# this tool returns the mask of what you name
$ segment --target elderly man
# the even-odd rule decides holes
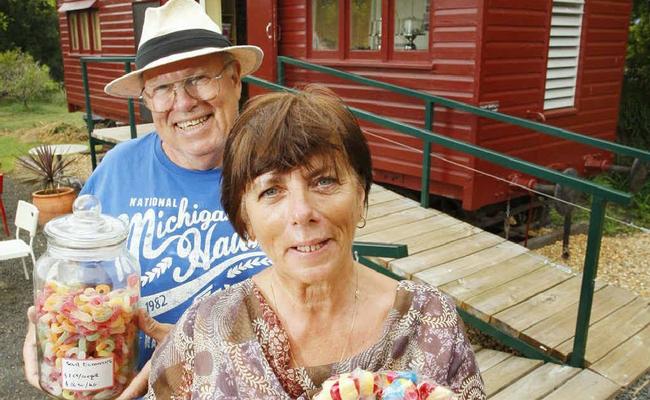
[[[195,299],[243,280],[267,266],[269,261],[256,245],[243,240],[234,231],[221,208],[220,199],[221,164],[226,137],[238,114],[238,107],[242,86],[241,77],[254,72],[262,61],[262,51],[256,46],[233,46],[194,0],[170,0],[163,7],[147,9],[141,42],[136,55],[136,70],[108,84],[104,90],[111,95],[130,98],[141,96],[152,114],[156,132],[122,144],[109,152],[83,188],[82,193],[93,194],[100,199],[104,213],[116,216],[128,222],[130,230],[128,244],[129,250],[138,257],[141,267],[142,307],[159,322],[173,324]],[[27,336],[24,351],[26,376],[32,385],[39,387],[32,323]],[[140,319],[141,328],[155,339],[163,338],[167,329],[143,314]],[[140,394],[145,388],[148,371],[146,366],[122,397],[127,398]],[[140,366],[144,365],[153,352],[155,341],[143,335],[140,345]]]

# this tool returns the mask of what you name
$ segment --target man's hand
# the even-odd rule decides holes
[[[35,330],[36,316],[35,306],[30,306],[27,312],[28,322],[28,328],[23,347],[24,372],[27,380],[31,385],[41,390],[39,382],[38,365]],[[151,337],[159,344],[173,327],[173,324],[166,324],[158,323],[143,310],[141,308],[138,312],[137,320],[139,328],[146,334]],[[150,360],[127,387],[117,400],[121,400],[132,399],[144,395],[147,389],[149,373],[150,373]]]
[[[138,312],[138,326],[143,332],[159,343],[165,338],[174,325],[159,323],[150,316],[141,308]],[[129,385],[116,400],[124,400],[131,399],[142,396],[146,393],[151,366],[151,361],[149,360],[135,378],[131,382]]]
[[[41,390],[39,381],[38,364],[35,329],[36,317],[36,311],[34,306],[30,306],[27,311],[28,327],[23,347],[24,374],[29,384]]]

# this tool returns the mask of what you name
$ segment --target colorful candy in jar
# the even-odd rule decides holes
[[[44,390],[57,397],[67,399],[112,399],[122,392],[135,374],[135,368],[137,337],[137,325],[136,316],[139,287],[139,275],[133,274],[127,277],[127,284],[126,288],[112,289],[107,283],[94,286],[69,286],[53,281],[47,281],[36,299],[38,348],[40,355],[40,384]]]

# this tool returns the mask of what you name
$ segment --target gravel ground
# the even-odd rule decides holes
[[[0,331],[0,389],[0,399],[44,399],[48,398],[26,383],[22,369],[22,347],[26,326],[26,310],[33,302],[32,280],[24,280],[21,263],[17,259],[8,261],[0,261],[0,316],[4,327]],[[646,256],[638,264],[621,261],[616,268],[607,266],[610,261],[601,261],[602,266],[599,275],[615,284],[619,284],[648,295],[648,261],[650,257]],[[31,189],[5,176],[5,184],[3,198],[7,213],[8,220],[13,221],[17,201],[21,199],[29,201],[31,197]],[[616,400],[650,400],[650,372],[640,378],[617,396]],[[638,247],[643,248],[646,255],[650,250],[650,238],[646,237],[637,246],[622,248],[631,242],[635,242],[636,238],[622,238],[611,243],[612,249],[622,249],[624,254],[630,254]],[[34,241],[35,253],[37,257],[44,252],[47,243],[40,230]],[[641,275],[645,273],[645,287],[632,286],[631,282]],[[554,259],[560,251],[550,246],[539,251],[546,252]],[[485,345],[490,341],[473,332],[471,336]],[[601,260],[607,260],[605,254],[609,246],[609,238],[603,244],[603,253]],[[577,249],[572,253],[572,259],[583,260]],[[580,239],[571,239],[576,249],[580,248]],[[31,262],[27,262],[31,274]],[[622,268],[634,268],[629,272]],[[623,272],[617,278],[616,271]],[[12,227],[12,235],[15,231],[11,221]],[[563,263],[569,266],[569,261]]]

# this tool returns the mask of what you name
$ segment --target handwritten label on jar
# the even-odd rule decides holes
[[[113,386],[113,358],[107,358],[87,360],[70,359],[62,358],[62,385],[63,389],[76,390],[99,390]]]

